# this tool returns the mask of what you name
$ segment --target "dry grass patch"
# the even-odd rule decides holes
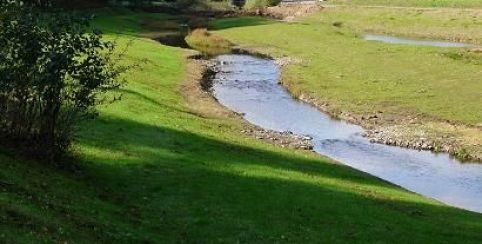
[[[233,46],[233,44],[227,40],[219,36],[212,34],[205,28],[200,28],[193,31],[186,37],[186,41],[189,45],[195,49],[208,53],[212,54],[221,53],[225,53],[229,51]]]

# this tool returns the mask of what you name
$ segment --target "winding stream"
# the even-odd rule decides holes
[[[220,103],[234,111],[245,114],[244,118],[252,123],[265,128],[280,131],[290,131],[296,134],[313,136],[314,150],[319,153],[328,156],[354,168],[384,179],[412,191],[456,207],[478,212],[482,212],[482,164],[470,163],[461,163],[445,154],[435,154],[430,152],[413,150],[371,143],[361,135],[363,131],[361,127],[333,119],[309,105],[294,99],[278,82],[280,71],[278,66],[271,60],[258,58],[253,56],[229,54],[216,57],[218,71],[213,81],[213,93]]]

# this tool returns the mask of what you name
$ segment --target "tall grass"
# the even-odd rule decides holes
[[[206,28],[200,28],[193,31],[186,37],[186,41],[188,45],[195,49],[208,54],[213,54],[225,53],[229,51],[233,45],[232,43],[225,39],[219,36],[209,33]]]

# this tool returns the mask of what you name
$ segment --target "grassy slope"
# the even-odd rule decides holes
[[[482,2],[478,0],[330,0],[329,3],[340,4],[357,5],[380,6],[391,6],[414,7],[449,7],[472,8],[482,8]]]
[[[128,63],[146,58],[148,62],[142,69],[128,75],[129,84],[124,90],[125,95],[121,101],[101,108],[100,118],[83,124],[76,150],[81,157],[79,173],[63,172],[6,155],[1,155],[0,236],[2,242],[68,241],[77,243],[150,241],[158,243],[179,242],[265,242],[317,242],[321,240],[343,243],[347,241],[378,242],[478,242],[482,237],[481,215],[449,208],[407,192],[363,174],[310,154],[279,148],[245,137],[238,133],[241,129],[236,119],[207,117],[194,114],[186,105],[180,91],[186,67],[182,50],[162,46],[152,41],[137,38],[129,51]],[[140,31],[133,17],[111,16],[118,26],[129,26]],[[124,43],[133,37],[121,37],[118,42]]]

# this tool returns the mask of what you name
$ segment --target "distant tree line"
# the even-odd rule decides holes
[[[45,0],[0,0],[0,143],[2,147],[19,151],[28,155],[47,160],[59,158],[69,147],[74,138],[76,125],[80,122],[95,115],[95,106],[103,101],[104,93],[120,86],[119,75],[123,69],[115,64],[114,45],[102,39],[102,35],[89,27],[89,19],[63,11],[57,11],[52,7],[52,2]]]
[[[143,8],[148,7],[161,7],[159,6],[169,7],[173,9],[182,10],[184,9],[200,3],[207,0],[110,0],[107,2],[111,5],[118,6],[123,6]]]
[[[132,8],[136,8],[163,7],[166,9],[181,11],[193,6],[201,5],[205,5],[206,2],[210,1],[219,2],[228,0],[25,0],[23,1],[38,7],[60,7],[70,9],[75,9],[95,7],[118,6],[128,7]]]

